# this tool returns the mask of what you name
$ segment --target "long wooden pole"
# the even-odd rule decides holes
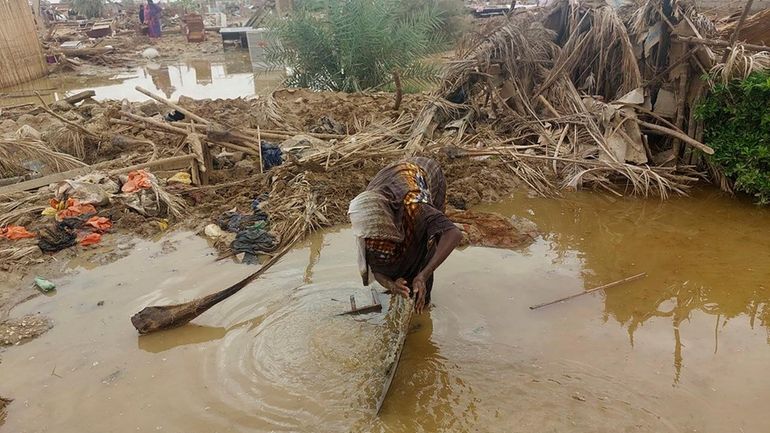
[[[531,306],[529,308],[533,310],[558,303],[591,293],[601,290],[606,289],[617,286],[621,284],[637,280],[641,278],[646,277],[646,272],[642,272],[642,273],[632,276],[610,283],[588,290],[581,292],[562,298],[552,301],[544,303]]]
[[[188,117],[192,119],[205,125],[209,125],[211,122],[184,108],[174,103],[167,99],[154,94],[140,86],[136,86],[135,89],[141,93],[169,107],[174,109]]]
[[[748,0],[745,6],[742,14],[737,24],[735,29],[730,38],[730,47],[734,48],[740,32],[749,13],[753,4],[753,0]],[[729,51],[725,50],[721,59],[721,63],[725,63],[729,55]]]

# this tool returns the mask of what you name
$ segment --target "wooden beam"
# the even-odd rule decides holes
[[[0,195],[8,195],[19,192],[38,189],[45,186],[75,177],[87,174],[93,171],[93,167],[88,166],[59,173],[56,173],[38,178],[25,181],[0,188]]]

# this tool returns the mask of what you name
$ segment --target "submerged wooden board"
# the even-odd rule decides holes
[[[378,397],[376,407],[376,413],[379,414],[392,382],[398,367],[401,355],[409,329],[414,310],[414,303],[412,299],[405,299],[399,296],[394,298],[394,300],[388,313],[396,323],[398,335],[396,343],[392,348],[392,355],[385,369],[385,380],[380,394]]]

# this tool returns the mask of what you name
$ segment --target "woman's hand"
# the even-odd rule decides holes
[[[425,305],[426,293],[426,279],[421,272],[414,278],[412,282],[413,290],[415,294],[415,309],[418,314],[421,314],[423,310]]]
[[[410,291],[407,282],[404,278],[399,278],[392,282],[391,287],[389,287],[389,291],[396,294],[400,295],[405,298],[409,298]]]

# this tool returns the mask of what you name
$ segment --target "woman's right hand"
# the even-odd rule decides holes
[[[396,294],[400,295],[405,298],[408,298],[410,294],[410,290],[407,284],[407,281],[403,278],[399,278],[392,282],[391,287],[389,287],[389,291]]]

